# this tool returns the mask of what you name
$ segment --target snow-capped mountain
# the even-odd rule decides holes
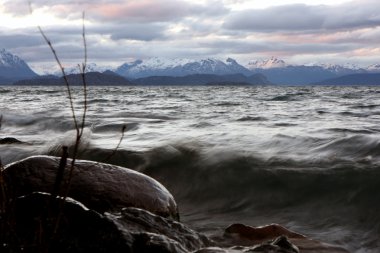
[[[52,64],[46,65],[35,65],[37,66],[32,65],[32,67],[38,74],[43,75],[53,75],[58,77],[62,76],[62,72],[57,65],[57,64],[53,63]],[[108,70],[113,71],[115,70],[115,68],[110,66],[103,66],[98,65],[95,63],[88,63],[86,66],[86,72],[98,72],[102,73]],[[71,74],[79,74],[80,72],[80,67],[76,64],[77,65],[72,65],[64,66],[65,73],[68,75]]]
[[[98,65],[95,63],[88,63],[86,66],[86,72],[98,72],[102,73],[108,70],[114,71],[114,68],[113,68],[109,66],[102,66]],[[67,75],[74,74],[80,74],[82,66],[76,65],[74,66],[69,66],[64,68],[65,72]],[[54,75],[58,76],[62,76],[62,72],[60,69],[56,68],[54,72],[50,72]]]
[[[380,64],[374,64],[369,66],[365,69],[369,72],[374,73],[380,73]]]
[[[315,83],[326,79],[339,77],[340,76],[367,72],[368,71],[353,64],[346,64],[340,65],[334,64],[312,63],[301,65],[291,65],[280,59],[273,57],[266,60],[260,60],[250,61],[246,67],[254,73],[260,73],[266,76],[271,83],[290,85],[301,85]]]
[[[37,74],[33,72],[30,68],[25,62],[25,61],[20,58],[17,56],[9,52],[4,49],[0,49],[0,79],[4,80],[8,80],[9,82],[26,78],[31,78],[37,76]]]
[[[101,73],[106,71],[109,70],[113,71],[115,69],[109,66],[102,66],[98,65],[95,63],[88,63],[86,66],[86,72],[101,72]],[[80,71],[80,67],[77,65],[78,66],[73,66],[65,69],[66,74],[78,74],[82,71]]]
[[[182,76],[194,74],[209,74],[224,75],[240,73],[250,75],[250,71],[238,63],[233,59],[229,58],[224,61],[211,58],[197,60],[189,59],[175,59],[155,58],[151,58],[146,60],[139,60],[121,65],[120,67],[116,69],[116,73],[117,73],[128,78],[138,78],[152,76]]]
[[[276,57],[271,57],[270,59],[260,60],[255,60],[249,61],[246,67],[251,70],[256,69],[264,69],[279,68],[283,68],[287,66],[289,66],[283,60],[275,58]]]

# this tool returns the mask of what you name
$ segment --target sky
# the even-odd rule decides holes
[[[0,0],[0,46],[24,59],[32,68],[38,72],[55,66],[53,57],[37,28],[41,27],[52,42],[60,58],[66,66],[83,62],[82,15],[84,10],[88,56],[88,61],[105,66],[115,66],[138,59],[145,59],[153,57],[202,59],[207,58],[225,59],[229,57],[236,59],[240,64],[245,65],[250,61],[276,57],[284,60],[290,64],[310,64],[317,63],[340,64],[355,64],[362,67],[380,63],[380,0],[374,0],[33,0],[29,2],[25,0]]]

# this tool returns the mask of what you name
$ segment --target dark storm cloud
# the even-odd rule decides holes
[[[362,28],[373,27],[380,25],[380,1],[376,0],[364,0],[360,1],[355,1],[344,4],[332,6],[321,5],[315,6],[300,4],[278,6],[260,10],[256,9],[236,12],[227,17],[223,27],[227,29],[238,30],[244,30],[256,32],[291,31],[297,32],[346,29],[346,30]]]

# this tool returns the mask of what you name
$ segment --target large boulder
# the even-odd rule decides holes
[[[19,197],[7,208],[7,212],[0,215],[0,253],[25,252],[36,253],[40,252],[73,253],[85,252],[98,253],[108,252],[117,253],[138,253],[143,252],[166,253],[187,253],[212,245],[209,239],[180,223],[154,214],[145,210],[136,208],[123,208],[118,215],[108,213],[100,214],[87,208],[82,204],[70,198],[53,197],[46,193],[34,193]]]
[[[118,211],[125,207],[135,207],[144,209],[156,214],[166,217],[178,218],[178,209],[173,197],[165,187],[155,180],[145,175],[135,171],[118,166],[95,162],[82,160],[77,160],[72,171],[69,190],[67,196],[74,198],[88,207],[101,213],[108,212]],[[35,192],[52,192],[56,181],[60,158],[49,156],[33,156],[5,166],[4,174],[8,189],[15,197]],[[68,159],[62,182],[66,182],[70,176],[71,166],[71,159]],[[65,189],[63,194],[66,195]]]
[[[44,252],[67,253],[77,253],[81,252],[102,253],[110,252],[119,253],[126,253],[133,252],[133,246],[134,240],[133,236],[120,230],[116,224],[97,212],[88,209],[80,203],[68,198],[65,199],[53,198],[49,194],[43,193],[33,193],[28,195],[16,198],[8,207],[6,212],[0,216],[1,231],[0,236],[0,252],[5,253],[22,252],[35,253]]]

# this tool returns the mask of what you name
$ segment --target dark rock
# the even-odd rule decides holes
[[[240,224],[233,224],[226,229],[222,238],[214,238],[217,242],[225,247],[230,247],[234,245],[241,245],[249,247],[239,252],[278,252],[293,253],[297,252],[308,253],[348,253],[348,251],[340,247],[324,243],[310,239],[300,234],[283,227],[277,224],[272,224],[261,227],[253,227]]]
[[[68,196],[73,198],[84,204],[91,209],[99,212],[114,211],[118,211],[125,207],[136,207],[144,209],[165,217],[169,217],[178,218],[178,213],[177,206],[173,197],[164,186],[155,180],[145,175],[135,171],[117,166],[101,163],[81,160],[77,160],[73,169]],[[5,166],[4,176],[8,185],[15,196],[19,196],[29,194],[36,191],[43,192],[52,192],[59,165],[60,158],[48,156],[34,156]],[[63,182],[68,180],[70,170],[71,159],[68,159]]]
[[[197,250],[197,249],[213,245],[214,243],[210,241],[207,237],[192,230],[185,226],[184,224],[155,215],[145,210],[134,208],[124,208],[120,214],[115,215],[109,214],[108,217],[113,220],[119,225],[121,229],[133,234],[138,234],[143,231],[145,235],[138,236],[138,242],[144,245],[150,245],[161,248],[165,245],[165,249],[169,252],[184,252]],[[154,252],[166,252],[166,251],[151,251]]]
[[[299,253],[299,249],[294,245],[290,242],[289,242],[287,237],[285,236],[281,236],[277,238],[270,242],[263,243],[254,247],[250,249],[250,252],[260,252],[265,253],[269,252],[274,253]]]
[[[242,224],[233,224],[226,228],[225,233],[225,237],[232,238],[236,240],[242,241],[247,240],[249,245],[252,242],[261,242],[266,240],[270,240],[278,237],[284,235],[290,238],[306,238],[303,235],[290,230],[283,227],[277,224],[272,224],[260,227],[253,227]]]
[[[289,252],[293,252],[298,253],[299,251],[299,249],[294,245],[290,242],[286,236],[281,236],[277,238],[270,244],[278,246],[282,249],[288,250]]]
[[[29,195],[17,198],[13,206],[8,209],[9,215],[3,215],[0,217],[2,230],[0,237],[0,252],[6,253],[17,252],[39,253],[37,252],[74,253],[82,252],[101,253],[105,252],[122,253],[133,252],[132,247],[134,239],[130,234],[123,232],[111,221],[96,212],[87,209],[79,203],[69,199],[63,202],[59,199],[52,199],[50,194],[34,193]],[[4,217],[8,218],[11,222],[7,222]]]
[[[72,199],[53,198],[49,193],[33,193],[26,196],[18,197],[6,213],[0,216],[1,225],[0,244],[0,252],[4,253],[19,252],[43,252],[47,251],[58,253],[65,252],[69,253],[86,252],[96,253],[101,252],[124,253],[133,252],[142,253],[146,252],[163,253],[187,253],[213,244],[206,237],[190,229],[178,222],[161,217],[142,209],[134,208],[124,208],[119,215],[107,213],[103,215],[88,209],[80,203]]]
[[[0,144],[20,144],[25,143],[15,138],[11,137],[4,137],[6,138],[1,138],[0,140]],[[1,122],[0,125],[1,127]]]

